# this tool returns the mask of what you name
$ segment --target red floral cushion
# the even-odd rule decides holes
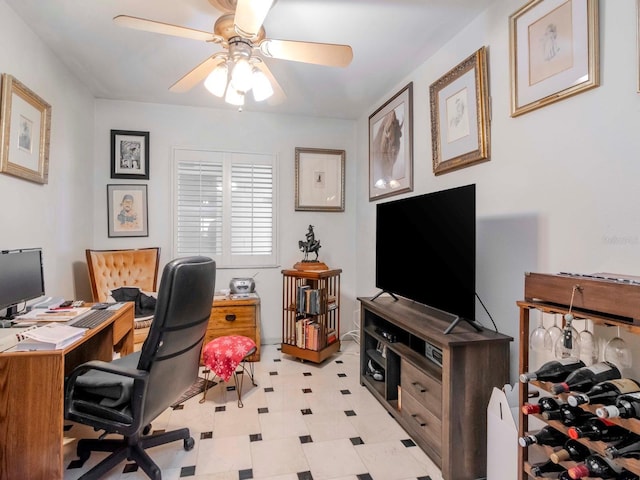
[[[256,345],[254,341],[248,337],[237,335],[219,337],[209,342],[205,347],[203,353],[203,361],[205,365],[226,382],[233,374],[239,364]]]

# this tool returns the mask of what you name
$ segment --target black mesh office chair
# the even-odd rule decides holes
[[[164,269],[158,294],[155,317],[147,338],[141,350],[111,362],[93,361],[83,364],[74,369],[67,380],[65,392],[65,418],[109,433],[122,434],[124,439],[82,439],[78,442],[77,453],[83,463],[89,458],[91,451],[114,452],[84,475],[81,479],[97,479],[124,460],[134,460],[151,479],[161,479],[161,471],[144,449],[183,439],[185,450],[191,450],[195,444],[187,428],[148,435],[153,420],[177,400],[194,383],[198,376],[200,354],[211,310],[216,275],[215,262],[207,257],[190,257],[173,260]]]

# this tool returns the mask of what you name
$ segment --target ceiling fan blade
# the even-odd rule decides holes
[[[210,32],[202,31],[151,20],[124,15],[115,16],[113,20],[118,25],[134,29],[151,32],[191,39],[218,43],[222,40]]]
[[[243,36],[250,38],[256,37],[270,9],[275,0],[238,0],[235,13],[234,21],[234,25],[236,32]]]
[[[256,68],[260,69],[263,72],[270,82],[274,91],[273,95],[265,101],[270,105],[277,105],[281,103],[286,99],[286,95],[281,87],[264,61],[262,61],[255,64]]]
[[[283,40],[267,39],[259,44],[260,51],[266,56],[274,58],[315,64],[328,66],[345,67],[349,65],[353,57],[352,47],[346,45],[332,44]]]
[[[182,93],[186,92],[202,81],[221,63],[225,62],[227,59],[225,54],[221,53],[213,55],[197,66],[171,86],[169,90],[176,93]]]

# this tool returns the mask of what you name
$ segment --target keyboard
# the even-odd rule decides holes
[[[75,327],[92,329],[100,325],[104,322],[111,318],[116,312],[111,310],[93,310],[78,319],[68,323],[68,325],[71,325]]]

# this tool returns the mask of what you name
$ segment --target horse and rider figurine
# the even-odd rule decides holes
[[[318,262],[318,252],[321,247],[320,241],[315,239],[315,235],[313,229],[313,225],[308,225],[308,231],[305,236],[306,236],[306,241],[299,240],[298,242],[300,250],[304,252],[304,257],[303,262]],[[309,253],[315,253],[315,260],[309,260]]]

